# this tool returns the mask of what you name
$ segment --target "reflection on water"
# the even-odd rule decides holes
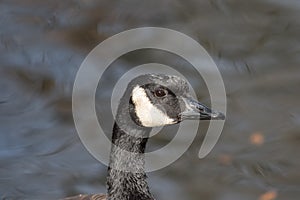
[[[228,99],[228,110],[226,124],[220,140],[209,156],[202,160],[196,159],[207,123],[203,123],[197,139],[189,150],[177,161],[167,168],[149,174],[150,186],[157,199],[216,199],[221,200],[244,199],[297,199],[300,195],[300,159],[297,155],[300,144],[300,113],[299,92],[300,76],[299,13],[300,5],[298,1],[229,1],[147,1],[125,1],[115,2],[90,0],[58,1],[40,1],[2,0],[0,4],[0,63],[0,198],[5,199],[55,199],[74,194],[104,192],[105,186],[106,167],[96,161],[85,149],[79,140],[74,127],[71,110],[71,98],[72,86],[76,72],[85,56],[97,44],[112,35],[126,29],[143,26],[161,26],[181,31],[191,36],[202,44],[212,56],[220,69],[226,86]],[[115,81],[128,69],[144,62],[155,61],[184,68],[202,101],[209,103],[206,89],[202,81],[194,78],[189,66],[182,60],[166,53],[150,51],[146,52],[133,52],[121,58],[111,66],[109,76],[104,81],[110,90],[111,80]],[[160,133],[149,143],[149,149],[165,144],[173,135]],[[101,113],[101,104],[107,100],[110,92],[103,90],[98,94],[100,101],[98,107]],[[109,133],[109,123],[106,128]]]

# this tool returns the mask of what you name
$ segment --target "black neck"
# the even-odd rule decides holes
[[[153,198],[149,191],[149,189],[146,180],[146,175],[144,171],[144,153],[149,134],[151,129],[139,126],[132,121],[127,110],[121,108],[118,113],[116,121],[114,125],[112,139],[112,144],[109,168],[108,169],[108,176],[107,180],[108,188],[108,200],[153,200]]]

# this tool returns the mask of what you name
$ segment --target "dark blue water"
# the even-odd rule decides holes
[[[212,152],[204,159],[198,159],[197,155],[207,123],[202,123],[197,138],[191,147],[178,161],[163,169],[149,174],[150,189],[158,199],[219,200],[241,199],[246,200],[259,199],[265,192],[273,192],[275,199],[294,200],[300,197],[300,158],[298,154],[300,147],[300,88],[300,36],[300,3],[296,1],[235,1],[231,0],[189,1],[107,1],[85,0],[62,1],[16,0],[0,0],[0,7],[0,199],[56,199],[80,193],[100,193],[105,191],[106,167],[93,158],[85,149],[79,139],[73,123],[71,105],[72,86],[77,71],[86,54],[103,40],[121,31],[142,26],[158,26],[178,30],[190,36],[202,44],[214,59],[222,74],[227,92],[228,110],[225,128],[219,141]],[[173,55],[155,54],[148,51],[143,53],[135,52],[122,58],[112,66],[110,79],[114,80],[131,67],[153,58],[169,65],[181,63],[181,67],[185,67],[184,62],[179,59],[173,59]],[[209,103],[205,87],[194,82],[204,103]],[[164,136],[159,136],[149,143],[149,148],[163,144]],[[101,95],[109,94],[109,91],[103,91]]]

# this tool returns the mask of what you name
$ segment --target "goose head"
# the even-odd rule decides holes
[[[130,104],[134,107],[130,111],[130,115],[133,121],[140,126],[145,127],[156,127],[180,123],[181,121],[190,119],[197,120],[217,120],[226,118],[221,112],[214,111],[203,104],[194,99],[190,93],[188,83],[182,78],[174,75],[154,74],[145,74],[147,75],[142,75],[134,79],[129,83],[130,99]]]

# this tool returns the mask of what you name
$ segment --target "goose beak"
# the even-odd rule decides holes
[[[184,103],[185,105],[185,109],[180,115],[180,119],[183,120],[223,120],[225,119],[225,115],[223,113],[211,110],[211,109],[199,102],[191,98],[183,98]]]

